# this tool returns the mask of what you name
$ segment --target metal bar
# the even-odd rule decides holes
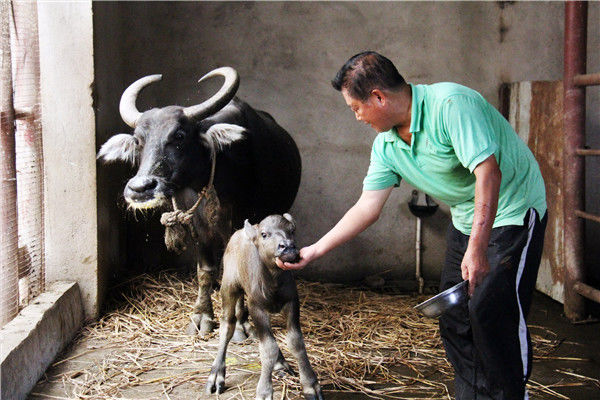
[[[569,168],[563,168],[564,196],[564,252],[565,258],[564,291],[564,307],[565,315],[572,321],[585,319],[585,301],[574,289],[574,283],[583,280],[584,230],[584,221],[576,216],[574,210],[585,210],[584,199],[584,161],[582,157],[577,156],[577,149],[584,148],[585,134],[585,87],[579,87],[574,84],[574,76],[585,74],[587,39],[587,16],[588,6],[587,2],[575,1],[569,1],[565,3],[564,54],[564,130],[563,164]]]
[[[18,184],[19,252],[19,266],[21,271],[28,271],[19,284],[20,305],[24,305],[44,290],[45,276],[44,214],[43,189],[43,172],[44,168],[42,144],[40,96],[39,34],[37,25],[38,17],[37,2],[13,1],[13,19],[14,29],[20,33],[11,38],[13,64],[20,66],[13,71],[14,98],[17,156]]]
[[[576,152],[577,155],[582,156],[600,156],[600,149],[577,149]]]
[[[582,296],[598,303],[600,303],[600,290],[579,281],[574,283],[574,290]]]
[[[18,313],[18,262],[17,195],[14,122],[11,55],[9,21],[11,2],[4,1],[0,3],[0,132],[0,328],[8,322]]]
[[[600,223],[600,216],[599,216],[592,214],[587,213],[580,210],[576,210],[575,213],[575,215],[581,218],[591,220]]]
[[[573,77],[573,84],[577,86],[589,86],[600,85],[600,73],[593,73],[589,74],[579,74]]]
[[[26,119],[31,117],[34,116],[34,112],[33,107],[20,108],[16,107],[15,106],[14,114],[14,118],[15,120],[22,119]]]

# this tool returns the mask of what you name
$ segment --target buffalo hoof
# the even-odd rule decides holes
[[[202,319],[199,329],[199,335],[204,336],[209,334],[213,332],[216,326],[216,323],[211,319]]]
[[[193,314],[191,320],[186,329],[186,334],[194,336],[195,335],[205,336],[213,332],[217,324],[208,316],[202,316],[198,314]]]

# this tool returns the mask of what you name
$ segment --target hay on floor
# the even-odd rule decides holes
[[[300,298],[302,327],[309,357],[326,395],[330,392],[362,393],[372,398],[403,399],[419,398],[450,399],[446,384],[452,380],[452,370],[445,357],[436,320],[423,317],[412,308],[427,296],[383,294],[348,286],[299,281],[298,286]],[[160,385],[164,398],[168,398],[173,389],[187,382],[193,382],[201,393],[217,347],[217,332],[206,338],[191,337],[184,334],[197,292],[195,280],[191,277],[161,272],[158,276],[142,275],[116,289],[121,295],[115,310],[85,327],[77,340],[86,342],[88,351],[57,361],[55,366],[101,348],[108,355],[93,366],[67,371],[48,379],[61,380],[65,388],[65,398],[98,399],[122,398],[128,388],[146,385]],[[228,354],[228,378],[233,373],[260,375],[257,343],[252,342],[241,346],[230,346]],[[540,327],[532,327],[535,358],[549,357],[559,344],[554,334]],[[280,398],[299,398],[301,394],[298,378],[286,375],[274,378],[275,390],[282,394]],[[297,372],[297,365],[285,346],[284,319],[275,315],[272,320],[275,335],[285,356]],[[528,386],[533,398],[564,398],[550,387],[533,382]],[[239,398],[253,398],[254,386],[238,384]],[[220,314],[220,295],[216,291],[213,297],[217,319]]]

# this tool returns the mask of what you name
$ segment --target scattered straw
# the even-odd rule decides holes
[[[360,393],[372,398],[399,399],[425,398],[432,399],[451,399],[447,385],[452,381],[453,371],[445,357],[436,320],[421,316],[412,308],[426,296],[380,294],[354,287],[331,284],[298,282],[302,327],[309,357],[326,394]],[[191,337],[184,334],[197,291],[194,279],[162,272],[159,276],[143,275],[122,286],[113,311],[85,327],[77,340],[87,346],[84,351],[57,361],[53,366],[64,369],[56,375],[46,377],[49,383],[63,382],[66,398],[93,399],[124,399],[132,388],[143,389],[155,384],[155,398],[174,399],[173,390],[183,384],[191,384],[198,394],[197,398],[203,398],[203,387],[217,348],[217,332],[206,338]],[[228,399],[254,399],[255,379],[260,373],[257,343],[229,346],[227,361],[227,379],[232,385],[227,389]],[[548,358],[560,343],[555,334],[542,327],[531,326],[535,359]],[[301,398],[301,388],[297,377],[275,375],[274,383],[281,399]],[[285,346],[284,318],[275,315],[272,320],[274,333],[287,359],[297,372],[297,365]],[[561,399],[565,397],[552,389],[553,385],[531,382],[529,389],[532,397]],[[79,360],[96,351],[100,352],[94,365]],[[213,296],[217,318],[220,314],[219,294]],[[590,383],[590,378],[569,374],[570,378]],[[60,398],[36,392],[31,395],[47,398]],[[231,375],[242,377],[232,384]]]

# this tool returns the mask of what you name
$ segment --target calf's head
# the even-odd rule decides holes
[[[285,262],[297,262],[299,259],[299,252],[296,246],[294,237],[295,229],[295,223],[291,215],[286,213],[282,215],[272,215],[265,218],[258,225],[251,225],[246,219],[244,229],[245,235],[254,243],[258,250],[262,262],[267,265],[271,265],[275,264],[275,258],[278,258]]]
[[[110,138],[101,148],[97,157],[105,162],[126,161],[138,167],[136,175],[127,182],[124,191],[124,197],[130,207],[136,209],[145,209],[161,206],[177,190],[185,187],[195,180],[207,181],[211,170],[211,160],[219,150],[235,141],[243,138],[244,127],[230,124],[214,124],[207,130],[201,130],[199,121],[215,113],[225,106],[234,96],[239,85],[239,78],[237,72],[228,66],[211,71],[199,80],[201,81],[220,74],[225,80],[220,90],[210,98],[202,103],[191,107],[169,106],[162,108],[156,108],[143,112],[138,111],[135,104],[139,92],[146,86],[161,79],[162,75],[152,75],[139,79],[127,88],[121,97],[120,111],[123,121],[134,129],[133,134],[118,134]]]

